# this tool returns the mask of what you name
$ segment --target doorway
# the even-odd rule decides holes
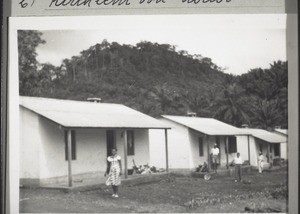
[[[111,154],[112,148],[116,147],[115,136],[115,131],[113,130],[107,130],[106,133],[106,140],[107,156],[110,156]]]

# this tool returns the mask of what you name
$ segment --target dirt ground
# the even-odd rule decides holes
[[[81,192],[66,192],[58,190],[34,189],[20,189],[20,212],[37,213],[103,213],[101,212],[111,213],[120,212],[125,213],[136,212],[140,213],[145,212],[167,212],[171,213],[180,212],[212,213],[225,212],[231,213],[250,212],[287,212],[287,199],[288,195],[287,184],[287,168],[274,171],[261,174],[255,172],[251,172],[243,176],[243,181],[239,183],[235,183],[233,177],[220,177],[207,181],[203,179],[184,176],[171,175],[167,178],[158,182],[139,185],[122,186],[120,189],[120,198],[111,198],[111,190],[109,187]]]

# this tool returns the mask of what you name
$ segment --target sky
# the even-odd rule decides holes
[[[254,68],[269,68],[270,64],[278,60],[286,61],[286,15],[282,14],[272,14],[264,15],[258,14],[238,15],[208,15],[141,15],[85,17],[81,19],[74,19],[70,18],[66,21],[49,30],[42,29],[43,37],[47,44],[40,45],[37,49],[39,63],[44,63],[48,62],[54,65],[59,66],[64,58],[70,58],[75,55],[79,55],[82,50],[86,50],[91,46],[102,42],[105,38],[109,42],[117,42],[120,44],[127,44],[134,45],[142,41],[149,41],[155,43],[175,45],[177,51],[181,50],[185,50],[190,54],[199,54],[205,57],[211,58],[214,63],[223,68],[226,68],[224,72],[239,75],[245,73]]]

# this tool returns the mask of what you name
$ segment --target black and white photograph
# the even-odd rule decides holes
[[[288,139],[288,66],[286,32],[287,15],[281,14],[205,14],[199,15],[134,15],[70,17],[32,17],[11,19],[14,29],[10,35],[10,67],[16,71],[12,78],[17,79],[17,97],[13,98],[17,106],[15,115],[18,125],[15,137],[17,148],[14,152],[18,166],[16,173],[19,185],[19,209],[21,213],[210,213],[288,213],[288,150],[289,146]]]

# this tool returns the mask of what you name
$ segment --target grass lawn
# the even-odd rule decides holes
[[[288,194],[287,185],[287,169],[280,169],[280,170],[259,174],[256,172],[251,172],[243,176],[243,181],[240,183],[235,183],[233,177],[220,177],[207,181],[203,179],[184,176],[171,175],[167,178],[158,182],[138,185],[129,185],[120,187],[120,198],[111,198],[111,190],[109,187],[81,192],[71,192],[67,193],[59,190],[33,189],[20,189],[20,212],[41,213],[45,212],[60,213],[76,212],[81,213],[121,212],[125,213],[134,212],[198,212],[196,213],[231,212],[235,213],[244,212],[287,212],[287,198]]]

